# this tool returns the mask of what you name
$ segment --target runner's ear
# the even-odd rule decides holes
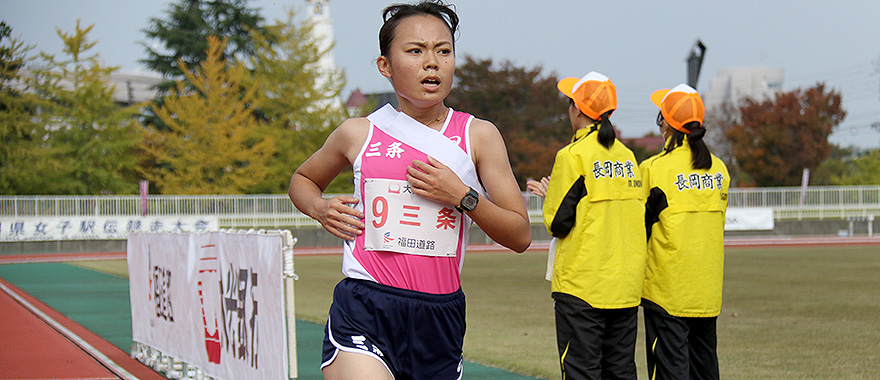
[[[377,58],[377,67],[381,75],[387,78],[391,79],[392,75],[391,70],[391,65],[389,60],[385,56],[381,56]]]

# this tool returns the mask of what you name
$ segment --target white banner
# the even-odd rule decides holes
[[[725,230],[733,231],[752,230],[774,230],[774,225],[773,208],[728,208],[726,213]]]
[[[128,260],[132,314],[132,337],[135,342],[143,343],[179,360],[193,365],[212,377],[220,379],[287,379],[287,335],[284,316],[285,304],[282,277],[282,238],[280,234],[251,234],[219,232],[201,233],[132,233],[128,240]]]
[[[70,217],[54,217],[0,218],[0,241],[42,241],[65,240],[125,240],[132,232],[205,232],[219,229],[219,220],[217,216],[167,217],[157,217],[121,216],[109,217],[87,216],[72,216]]]

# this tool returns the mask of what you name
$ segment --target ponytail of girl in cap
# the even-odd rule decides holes
[[[616,108],[617,104],[616,88],[609,78],[597,72],[590,72],[580,79],[571,77],[563,79],[557,84],[557,88],[565,95],[570,98],[572,103],[586,116],[599,124],[598,133],[598,142],[608,150],[616,141],[616,133],[610,120],[610,116]]]
[[[600,116],[599,122],[600,126],[598,132],[598,141],[604,148],[609,149],[613,145],[616,139],[616,133],[610,120],[611,111],[608,111]]]
[[[711,155],[703,139],[706,129],[702,124],[705,114],[705,110],[703,102],[697,91],[688,85],[681,84],[671,89],[663,89],[655,91],[651,96],[652,102],[659,107],[658,122],[663,119],[674,130],[670,142],[664,149],[664,154],[667,154],[683,144],[685,136],[691,148],[691,161],[694,169],[707,169],[711,167]]]

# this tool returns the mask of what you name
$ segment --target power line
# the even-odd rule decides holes
[[[828,79],[843,75],[866,75],[877,76],[878,74],[877,70],[880,65],[880,59],[877,59],[863,62],[840,68],[828,70],[811,74],[803,74],[788,78],[793,83],[802,83],[814,81],[817,78],[824,78]]]

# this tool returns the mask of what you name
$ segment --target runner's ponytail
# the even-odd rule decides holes
[[[616,137],[616,132],[610,120],[610,115],[613,110],[605,113],[600,116],[599,122],[600,126],[598,132],[598,140],[601,145],[607,149],[609,149],[614,144]]]

